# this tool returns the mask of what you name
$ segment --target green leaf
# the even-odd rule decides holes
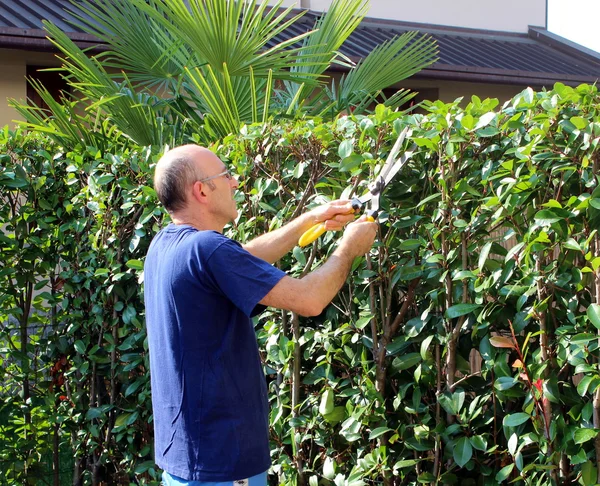
[[[395,463],[393,467],[393,469],[400,469],[414,466],[420,462],[420,460],[410,459],[404,459],[406,460],[401,460]]]
[[[493,242],[487,242],[483,247],[480,254],[478,263],[479,271],[482,272],[489,255]]]
[[[293,173],[294,178],[298,179],[301,178],[303,173],[304,173],[304,169],[306,165],[304,162],[299,162],[295,167]]]
[[[323,468],[323,476],[327,479],[332,480],[335,476],[335,462],[333,458],[328,456],[327,456],[324,461]]]
[[[471,436],[470,439],[472,446],[476,449],[485,452],[487,449],[487,442],[483,436],[481,435],[474,435],[476,436]]]
[[[548,226],[552,224],[562,220],[563,218],[550,209],[545,209],[547,210],[542,210],[537,213],[534,218],[538,224],[544,226]]]
[[[518,445],[518,437],[516,433],[512,433],[507,443],[507,448],[510,454],[513,456],[515,455]]]
[[[331,389],[327,389],[323,394],[320,402],[319,411],[322,415],[326,415],[334,411],[334,394]]]
[[[499,390],[500,391],[504,391],[509,389],[513,387],[517,382],[514,377],[504,376],[503,377],[499,377],[495,382],[494,384],[495,388]]]
[[[133,394],[134,393],[144,384],[145,380],[142,378],[138,378],[127,387],[125,391],[124,396],[126,397]]]
[[[338,154],[341,160],[348,158],[353,152],[353,141],[351,140],[345,140],[340,143],[338,150]]]
[[[477,131],[477,135],[482,138],[495,136],[496,135],[500,133],[500,130],[497,128],[492,126],[488,126],[482,129],[478,130]]]
[[[514,467],[514,463],[513,463],[504,467],[496,474],[495,479],[497,482],[502,483],[508,478]]]
[[[407,337],[413,338],[420,334],[424,327],[427,321],[423,321],[419,316],[415,318],[411,319],[406,323],[405,328],[405,333]]]
[[[457,272],[452,279],[454,281],[461,280],[467,278],[476,278],[476,274],[473,272],[469,270],[462,270],[458,272]]]
[[[584,129],[589,124],[587,120],[584,118],[578,116],[574,116],[570,118],[570,122],[578,129]]]
[[[304,253],[301,248],[301,247],[297,246],[292,250],[293,255],[300,265],[303,268],[306,264],[306,257]]]
[[[154,460],[148,460],[136,465],[134,472],[134,474],[143,474],[155,467],[155,463]]]
[[[122,426],[126,424],[128,419],[132,414],[128,413],[124,413],[119,415],[118,415],[115,421],[115,426],[120,427],[118,426]]]
[[[80,340],[78,340],[74,343],[74,347],[77,353],[82,355],[84,354],[86,350],[86,346],[84,342]]]
[[[520,425],[531,419],[530,415],[526,413],[521,412],[505,416],[503,420],[503,425],[513,427]]]
[[[453,415],[459,414],[464,404],[465,398],[465,394],[464,390],[460,389],[455,392],[451,394],[447,391],[443,393],[438,395],[438,400],[440,404],[448,414]]]
[[[474,117],[468,114],[465,114],[461,119],[461,123],[463,127],[467,130],[472,130],[474,126]]]
[[[405,355],[397,357],[392,361],[392,366],[395,370],[400,371],[411,368],[421,362],[421,355],[418,353],[409,353]]]
[[[393,429],[391,429],[387,427],[380,427],[371,431],[371,432],[369,436],[369,440],[373,440],[392,430]]]
[[[339,168],[340,172],[347,172],[352,170],[359,166],[364,160],[360,155],[356,154],[351,154],[350,156],[343,159],[340,162]]]
[[[430,472],[423,472],[417,477],[417,481],[420,483],[425,484],[430,484],[436,481],[436,477]]]
[[[551,379],[544,381],[543,386],[543,392],[544,396],[548,398],[550,402],[555,403],[560,403],[560,394],[558,384],[555,376]]]
[[[586,314],[591,323],[598,329],[600,329],[600,304],[592,303],[594,304],[590,304],[587,310]]]
[[[115,176],[112,174],[104,174],[96,179],[96,183],[99,185],[104,185],[113,180],[114,180]]]
[[[338,406],[334,408],[332,412],[327,414],[323,416],[326,421],[331,424],[335,424],[344,420],[346,413],[346,409],[342,406]]]
[[[35,284],[34,289],[35,290],[40,290],[44,288],[49,282],[48,278],[43,280],[39,281]]]
[[[428,351],[430,345],[435,336],[433,334],[428,336],[422,341],[420,348],[420,353],[423,360],[427,359]]]
[[[598,337],[594,334],[590,333],[578,333],[570,339],[571,344],[575,344],[580,345],[587,346],[591,341],[596,339]]]
[[[489,112],[484,114],[479,118],[479,119],[475,127],[475,130],[477,130],[485,127],[490,124],[491,121],[495,119],[497,113],[493,112]]]
[[[340,431],[340,435],[345,438],[349,442],[353,442],[361,438],[360,432],[362,425],[355,417],[350,417],[342,423],[342,427]]]
[[[456,463],[459,467],[463,467],[471,459],[473,450],[471,443],[468,437],[461,437],[457,442],[454,447],[453,454],[454,459]]]
[[[577,251],[582,251],[582,249],[580,245],[573,238],[569,238],[563,245],[565,248]]]
[[[585,428],[577,428],[574,433],[574,440],[575,444],[581,444],[590,440],[595,439],[598,435],[598,430]]]
[[[597,484],[597,469],[592,461],[588,461],[582,465],[582,479],[585,486],[592,486]]]
[[[480,308],[482,306],[479,304],[470,304],[460,304],[454,305],[447,309],[445,313],[445,317],[449,319],[453,319],[461,316],[469,314],[475,310]]]
[[[422,242],[418,239],[407,239],[402,241],[398,247],[398,250],[413,250],[419,248]]]
[[[593,393],[598,386],[600,381],[599,377],[595,375],[585,375],[577,385],[577,391],[581,397],[589,393]]]
[[[144,265],[142,261],[140,260],[131,259],[126,262],[126,266],[133,269],[138,270],[143,270]]]
[[[85,416],[88,421],[98,418],[102,416],[104,412],[104,408],[100,407],[92,407],[87,411]]]

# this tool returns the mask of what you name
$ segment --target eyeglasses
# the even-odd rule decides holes
[[[224,176],[230,181],[233,177],[229,169],[226,169],[226,170],[220,173],[206,178],[200,179],[199,178],[198,182],[204,182],[208,181]]]

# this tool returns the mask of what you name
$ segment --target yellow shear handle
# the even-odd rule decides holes
[[[319,237],[326,231],[325,222],[321,222],[313,226],[303,234],[300,238],[298,243],[300,247],[306,246],[313,242]],[[370,222],[375,222],[375,218],[369,214],[366,219]]]
[[[321,222],[313,226],[303,234],[300,238],[298,243],[301,248],[308,245],[314,241],[326,231],[325,222]]]

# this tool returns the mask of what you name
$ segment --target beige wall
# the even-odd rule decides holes
[[[0,127],[7,125],[14,127],[14,120],[22,120],[22,118],[13,108],[8,106],[8,99],[12,98],[24,101],[26,100],[26,65],[51,66],[57,66],[58,62],[53,54],[47,53],[31,52],[18,50],[0,49]]]
[[[370,0],[370,8],[368,16],[372,17],[423,23],[515,32],[527,32],[529,25],[546,26],[546,0],[428,0],[414,1],[390,0]],[[290,5],[295,3],[297,7],[308,8],[319,11],[326,10],[333,0],[284,0],[284,5]]]
[[[480,99],[493,98],[498,98],[501,104],[512,98],[528,86],[521,86],[464,82],[425,80],[410,80],[410,79],[396,85],[399,87],[406,87],[419,92],[420,88],[438,88],[438,99],[446,103],[454,101],[458,98],[463,97],[464,99],[462,104],[465,105],[469,102],[472,95],[477,95]]]
[[[14,126],[14,120],[22,119],[15,110],[8,106],[7,98],[13,98],[19,100],[26,100],[26,89],[25,74],[27,65],[37,65],[48,66],[57,65],[56,59],[52,54],[0,49],[0,128],[6,125]],[[526,86],[513,86],[494,84],[409,79],[396,86],[401,87],[407,87],[416,91],[425,88],[437,88],[439,99],[445,102],[450,102],[460,97],[464,97],[463,105],[469,102],[471,95],[475,94],[482,99],[489,98],[498,98],[502,103],[511,98],[524,89]],[[338,72],[333,76],[338,78]]]

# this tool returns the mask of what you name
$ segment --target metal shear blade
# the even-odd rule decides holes
[[[370,201],[370,213],[376,213],[379,208],[379,199],[385,188],[412,155],[414,151],[414,146],[409,150],[404,152],[400,158],[396,159],[398,153],[409,132],[409,128],[405,128],[400,134],[378,176],[369,186],[369,192],[362,196],[356,199],[363,205]]]

